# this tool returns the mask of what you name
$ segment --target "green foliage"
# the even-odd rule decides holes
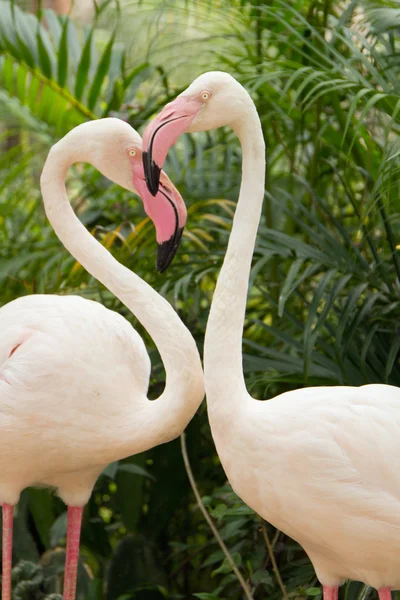
[[[61,595],[57,594],[47,594],[48,584],[45,578],[41,567],[27,561],[20,561],[17,566],[13,568],[12,573],[13,600],[61,600]]]
[[[44,218],[37,180],[49,146],[81,121],[106,116],[120,116],[138,128],[202,70],[219,69],[230,71],[251,91],[260,115],[267,146],[267,178],[264,210],[254,258],[243,344],[245,377],[253,395],[262,399],[299,386],[385,382],[400,386],[399,141],[398,4],[389,2],[282,1],[228,0],[193,2],[96,2],[91,24],[44,9],[35,15],[22,11],[15,2],[0,1],[0,144],[0,304],[27,293],[77,293],[100,301],[130,319],[145,339],[153,364],[150,394],[155,398],[163,388],[164,371],[151,340],[122,305],[96,282],[64,251]],[[119,600],[198,597],[218,600],[243,597],[240,586],[195,503],[184,470],[178,441],[109,466],[99,479],[84,516],[78,598]],[[188,223],[179,253],[165,276],[155,273],[155,235],[139,204],[88,166],[74,166],[68,177],[68,190],[74,209],[84,224],[116,257],[166,296],[179,312],[201,348],[216,278],[224,255],[240,182],[240,147],[230,131],[184,136],[168,156],[167,170],[188,205]],[[211,438],[205,410],[201,409],[188,428],[188,451],[201,495],[255,600],[283,598],[263,535],[268,535],[288,597],[317,597],[321,592],[308,558],[296,544],[263,522],[239,500],[226,483]],[[20,579],[40,599],[61,591],[67,515],[63,504],[46,490],[24,491],[16,515],[14,559],[41,565]],[[366,600],[371,591],[353,581],[343,592],[347,600]]]

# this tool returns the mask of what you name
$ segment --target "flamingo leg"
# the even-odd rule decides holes
[[[323,586],[323,600],[338,600],[338,586],[333,586],[335,587],[329,586]]]
[[[2,594],[1,596],[2,600],[11,600],[11,581],[12,559],[13,525],[13,516],[14,506],[7,504],[3,504],[2,507]]]
[[[70,507],[68,509],[67,545],[64,579],[64,583],[63,600],[75,600],[79,552],[80,537],[83,509],[83,507]]]
[[[391,600],[391,589],[388,587],[383,587],[385,588],[381,588],[378,590],[379,600]]]

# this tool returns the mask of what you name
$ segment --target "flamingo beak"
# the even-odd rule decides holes
[[[162,167],[169,149],[177,140],[179,136],[187,130],[203,106],[200,101],[187,96],[178,96],[174,101],[166,105],[156,118],[149,124],[144,133],[142,144],[143,151],[142,156],[144,170],[147,186],[151,194],[155,196],[159,190],[160,176]]]
[[[153,222],[156,230],[156,236],[158,247],[156,266],[158,272],[163,273],[171,263],[178,249],[186,221],[187,215],[186,207],[182,198],[178,191],[163,171],[160,171],[159,178],[159,189],[154,197],[149,191],[145,179],[141,162],[134,169],[133,181],[136,189],[142,199],[145,211]]]
[[[156,264],[156,268],[159,273],[164,273],[171,263],[176,253],[180,243],[182,237],[183,231],[183,227],[181,228],[178,227],[173,234],[168,240],[158,244],[158,251]]]

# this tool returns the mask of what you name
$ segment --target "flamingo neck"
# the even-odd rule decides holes
[[[242,339],[251,262],[263,203],[265,175],[265,146],[260,121],[253,103],[249,95],[245,115],[233,127],[239,138],[242,146],[242,180],[239,197],[227,250],[219,276],[214,294],[206,331],[204,349],[204,367],[207,401],[211,424],[219,415],[225,423],[228,416],[235,413],[234,404],[241,405],[249,396],[246,389],[243,372],[242,357]]]
[[[58,237],[65,247],[88,272],[105,286],[135,315],[153,339],[160,353],[166,373],[166,382],[164,391],[158,399],[151,402],[144,398],[143,416],[145,425],[140,436],[147,441],[149,448],[153,446],[173,439],[179,435],[193,416],[204,396],[204,387],[201,363],[195,341],[170,304],[141,278],[118,262],[86,229],[76,216],[69,202],[65,186],[65,180],[68,169],[75,162],[83,160],[90,162],[90,140],[82,140],[78,153],[67,144],[68,135],[51,149],[41,177],[41,187],[46,214]],[[132,432],[127,432],[128,437],[138,430],[137,415],[133,415],[132,424]],[[121,444],[125,444],[126,455],[129,455],[129,440],[121,440]]]

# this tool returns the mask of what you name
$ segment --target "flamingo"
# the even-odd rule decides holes
[[[374,384],[358,387],[336,386],[299,389],[281,394],[266,402],[253,399],[246,390],[242,364],[242,338],[250,269],[264,196],[265,148],[259,117],[250,95],[232,76],[222,72],[209,72],[199,77],[149,124],[143,136],[143,156],[146,176],[150,192],[156,193],[162,165],[168,149],[183,131],[204,131],[228,124],[238,136],[242,147],[242,183],[227,250],[215,290],[206,331],[204,350],[204,372],[209,421],[219,457],[233,489],[245,502],[265,519],[301,544],[307,553],[323,586],[323,600],[337,600],[339,586],[347,579],[356,579],[378,589],[380,600],[390,600],[391,590],[400,588],[400,471],[400,390],[395,386]]]
[[[23,488],[34,485],[51,486],[68,506],[67,545],[63,599],[74,600],[75,596],[82,512],[97,478],[107,464],[174,439],[183,431],[200,404],[204,395],[202,366],[194,339],[168,302],[139,277],[123,266],[89,233],[75,215],[67,197],[64,180],[68,169],[76,161],[89,161],[105,176],[142,197],[146,211],[155,223],[159,248],[157,264],[160,271],[165,270],[175,253],[186,218],[186,210],[182,199],[165,174],[161,175],[160,192],[155,198],[148,193],[144,178],[141,154],[141,138],[135,130],[119,119],[107,118],[82,124],[71,131],[50,150],[41,177],[41,187],[46,213],[61,242],[82,265],[128,307],[144,326],[158,347],[166,372],[165,390],[156,401],[148,401],[147,394],[151,365],[144,343],[139,335],[123,317],[100,304],[77,296],[33,295],[14,300],[0,309],[0,501],[3,515],[2,600],[11,600],[11,573],[13,509]]]

